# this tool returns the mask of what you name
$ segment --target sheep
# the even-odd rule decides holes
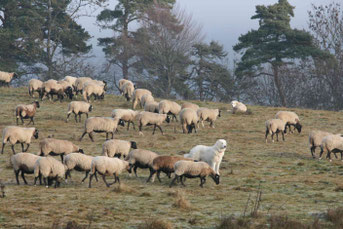
[[[126,82],[125,82],[122,87],[122,93],[125,97],[128,100],[126,101],[130,101],[133,95],[135,88],[134,89],[134,84],[130,81]]]
[[[183,133],[192,133],[193,128],[197,134],[196,125],[199,121],[199,119],[196,111],[190,108],[185,108],[183,109],[182,109],[179,115],[179,116],[183,131]]]
[[[178,161],[183,160],[187,160],[192,161],[194,160],[178,156],[157,156],[153,161],[152,171],[151,169],[150,171],[150,175],[146,182],[148,183],[154,174],[157,172],[157,178],[161,183],[160,174],[162,172],[166,173],[169,178],[171,177],[171,173],[175,172],[174,171],[174,164]]]
[[[13,167],[16,178],[17,184],[19,185],[19,175],[20,171],[21,173],[22,178],[26,185],[27,184],[28,184],[25,178],[24,174],[33,174],[34,172],[34,167],[37,160],[42,157],[29,153],[17,153],[19,154],[12,155],[11,158],[11,163]]]
[[[3,154],[4,149],[5,145],[8,141],[10,142],[13,153],[14,154],[16,154],[14,149],[14,145],[17,143],[21,143],[22,151],[22,152],[26,152],[27,151],[29,147],[31,142],[31,138],[33,137],[38,140],[39,135],[39,131],[35,128],[26,128],[14,126],[7,126],[3,131],[2,143],[2,147],[1,154]],[[24,150],[24,143],[28,144],[26,150]]]
[[[127,82],[132,82],[129,80],[125,79],[121,79],[117,82],[120,82],[118,84],[119,90],[121,94],[122,96],[123,94],[123,85]]]
[[[73,84],[70,82],[65,80],[61,80],[61,81],[56,82],[61,85],[62,85],[62,88],[65,95],[71,100],[72,100],[74,95],[73,92]]]
[[[328,132],[316,130],[314,130],[310,132],[309,137],[310,151],[311,153],[313,158],[315,158],[315,155],[314,155],[316,147],[320,147],[320,146],[322,142],[323,138],[329,135],[333,135],[333,134]]]
[[[84,154],[84,150],[79,147],[71,142],[67,140],[63,140],[51,138],[46,138],[41,141],[39,145],[40,147],[40,156],[45,156],[49,155],[49,154],[54,156],[56,155],[60,155],[62,162],[64,156],[73,152],[78,152]]]
[[[81,114],[86,114],[87,119],[88,117],[88,112],[90,112],[93,110],[93,106],[90,104],[86,102],[80,101],[73,101],[68,104],[68,109],[66,122],[68,122],[69,117],[71,113],[74,113],[75,117],[75,121],[78,122],[77,119],[77,114],[79,117],[79,122],[81,122]]]
[[[220,174],[219,171],[220,165],[226,149],[227,147],[227,141],[223,139],[220,139],[216,141],[216,143],[212,146],[198,145],[192,148],[188,154],[184,154],[184,157],[199,161],[203,161],[209,164],[212,169],[218,174]]]
[[[14,72],[9,73],[9,72],[0,71],[0,83],[3,85],[7,85],[5,86],[9,87],[9,85],[12,79],[18,77],[18,75]]]
[[[89,102],[91,94],[92,95],[93,95],[95,100],[103,98],[105,93],[105,85],[101,85],[92,81],[88,82],[86,82],[83,87],[82,91],[83,97],[85,101]]]
[[[30,123],[29,121],[28,125],[32,122],[34,126],[34,120],[33,120],[36,113],[36,109],[41,107],[38,101],[35,101],[31,103],[33,104],[26,105],[22,104],[17,105],[15,111],[16,109],[16,114],[15,112],[16,118],[16,123],[18,126],[18,121],[20,117],[22,124],[24,124],[24,123],[23,119],[27,119],[30,118]]]
[[[91,81],[93,80],[89,77],[80,77],[78,78],[77,78],[74,84],[74,88],[76,93],[76,96],[80,91],[82,95],[82,93],[83,87],[86,82]]]
[[[112,110],[112,118],[119,119],[128,123],[127,128],[128,131],[129,129],[130,123],[132,123],[134,130],[135,128],[135,126],[134,121],[139,113],[140,112],[129,109],[116,109]]]
[[[37,160],[34,167],[34,177],[35,175],[34,185],[36,185],[37,178],[43,176],[44,185],[48,188],[50,184],[54,179],[55,181],[55,188],[59,187],[60,183],[60,180],[64,178],[67,167],[63,164],[57,160],[52,157],[48,156],[50,157],[42,157]],[[47,179],[48,177],[48,181],[47,183]]]
[[[91,165],[91,172],[89,180],[89,188],[91,188],[91,183],[93,176],[97,173],[101,174],[106,185],[108,187],[113,184],[117,182],[117,180],[120,185],[119,174],[123,173],[121,172],[126,169],[128,172],[129,170],[129,163],[126,161],[121,160],[117,158],[111,158],[104,156],[98,156],[93,158]],[[107,183],[106,179],[106,175],[110,176],[113,175],[115,179],[116,180],[112,183]]]
[[[278,133],[280,132],[282,133],[282,137],[283,141],[285,141],[284,134],[286,130],[285,128],[286,124],[287,123],[280,119],[270,119],[265,122],[266,129],[265,136],[265,141],[267,144],[267,138],[268,134],[271,134],[272,142],[274,142],[274,141],[273,137],[275,133],[277,137],[277,142],[278,140]]]
[[[67,171],[66,169],[65,178],[67,182],[68,175],[71,179],[70,171],[75,169],[77,171],[81,172],[85,171],[86,172],[85,176],[82,180],[82,184],[85,181],[88,176],[90,171],[91,171],[91,164],[94,157],[92,156],[87,155],[78,153],[70,153],[64,157],[63,164],[66,165]],[[95,173],[95,177],[98,182],[98,180],[96,174]]]
[[[221,117],[221,111],[218,109],[200,108],[197,110],[197,114],[199,118],[199,122],[200,120],[202,125],[204,128],[204,124],[203,121],[207,121],[210,122],[210,125],[213,129],[214,127],[214,123],[217,118],[217,117]]]
[[[43,97],[46,96],[50,99],[49,100],[53,99],[53,95],[57,95],[61,103],[64,97],[64,90],[63,85],[59,84],[56,80],[54,80],[51,79],[43,83],[42,91],[40,99],[43,100]]]
[[[159,102],[159,113],[161,114],[165,114],[172,115],[174,120],[174,117],[176,121],[178,121],[176,115],[178,115],[179,114],[181,110],[181,106],[180,105],[173,101],[165,100],[163,100]]]
[[[146,94],[148,94],[152,95],[151,91],[150,91],[146,89],[136,89],[133,94],[133,98],[132,109],[135,109],[138,103],[139,104],[140,104],[142,96]]]
[[[116,157],[121,158],[122,155],[124,159],[128,156],[128,155],[131,148],[133,149],[137,149],[137,145],[135,141],[128,141],[116,139],[111,139],[113,140],[108,140],[103,143],[102,148],[102,155],[105,156],[112,157]]]
[[[200,187],[204,188],[203,187],[203,185],[206,181],[206,177],[209,176],[212,178],[217,185],[220,183],[220,175],[215,172],[207,163],[203,162],[199,162],[187,161],[182,160],[175,163],[174,168],[175,177],[174,178],[171,182],[169,186],[170,188],[175,182],[175,180],[181,181],[181,185],[185,186],[184,181],[183,183],[184,178],[194,178],[199,177],[200,179]]]
[[[231,102],[232,108],[233,108],[232,112],[233,114],[240,113],[244,113],[248,110],[247,109],[246,105],[242,103],[235,100]]]
[[[68,82],[72,84],[74,88],[75,83],[77,79],[77,77],[69,76],[65,76],[63,80]]]
[[[151,102],[146,102],[144,106],[144,111],[152,112],[155,113],[159,113],[159,102],[153,101]]]
[[[89,137],[93,143],[94,141],[92,134],[94,132],[98,133],[105,132],[106,134],[106,140],[108,140],[108,134],[111,133],[112,135],[112,140],[114,136],[114,133],[119,125],[124,126],[124,124],[122,120],[110,118],[111,117],[89,117],[85,122],[84,132],[81,137],[79,141],[81,141],[84,136],[88,133]]]
[[[127,160],[130,166],[129,169],[129,173],[131,173],[133,168],[136,178],[137,176],[137,168],[141,168],[144,169],[149,168],[150,172],[151,173],[153,169],[153,161],[156,157],[160,156],[156,153],[148,150],[140,149],[135,149],[131,151],[125,159],[126,162]],[[154,181],[154,176],[153,179]]]
[[[140,134],[142,134],[142,127],[145,126],[150,125],[154,125],[153,134],[154,135],[157,126],[159,128],[162,134],[163,135],[164,135],[163,131],[161,127],[162,124],[165,120],[168,124],[170,121],[170,119],[168,115],[166,114],[158,114],[150,112],[142,111],[136,116],[138,120]]]
[[[34,93],[35,91],[38,92],[40,98],[42,92],[43,82],[37,79],[31,79],[29,82],[29,94],[33,99],[34,97]]]
[[[141,102],[141,106],[143,109],[146,103],[154,102],[154,98],[153,96],[149,94],[144,94],[146,95],[143,95],[140,102]]]
[[[321,143],[321,149],[319,157],[320,160],[325,149],[326,152],[327,150],[327,158],[329,158],[331,163],[331,153],[337,154],[335,153],[341,153],[341,159],[343,162],[343,138],[341,134],[336,134],[338,135],[328,135],[324,137]]]
[[[199,106],[195,104],[188,102],[186,102],[181,105],[181,110],[185,108],[190,108],[196,111],[199,109]]]
[[[294,126],[294,130],[296,128],[299,134],[301,133],[302,125],[300,124],[300,120],[298,116],[295,112],[287,111],[279,111],[275,116],[276,119],[280,119],[284,121],[286,123],[285,132],[285,134],[288,126],[290,132],[293,133],[293,130],[289,127]]]

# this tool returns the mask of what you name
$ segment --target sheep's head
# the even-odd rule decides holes
[[[166,117],[165,121],[168,123],[170,123],[170,119],[169,115],[166,115]]]
[[[118,125],[123,126],[125,126],[125,120],[124,122],[121,118],[118,123]]]
[[[128,101],[132,100],[131,99],[131,95],[130,97],[129,93],[125,93],[125,97],[127,100]]]
[[[90,113],[93,109],[93,107],[94,106],[90,105],[88,110],[89,110]]]
[[[15,72],[11,73],[13,74],[13,78],[18,78],[19,77],[17,73]]]
[[[131,148],[136,149],[137,149],[137,145],[135,141],[131,141]]]
[[[210,176],[215,182],[217,185],[220,183],[220,175],[218,174],[212,174],[211,172]]]
[[[70,86],[66,88],[65,92],[66,94],[69,98],[70,99],[74,98],[72,97],[74,96],[72,86],[71,88]]]
[[[82,150],[81,148],[77,151],[80,153],[84,154],[83,148]]]
[[[40,105],[38,101],[37,100],[32,103],[36,104],[36,107],[39,108],[40,108]]]
[[[104,83],[104,91],[108,90],[107,89],[107,82],[103,80],[102,82]]]
[[[300,135],[302,127],[302,126],[299,122],[297,123],[296,123],[295,127]]]
[[[39,132],[36,128],[33,135],[35,139],[38,139],[39,135]]]

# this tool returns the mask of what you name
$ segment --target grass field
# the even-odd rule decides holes
[[[203,189],[199,187],[199,179],[187,179],[186,187],[177,186],[169,188],[170,179],[162,175],[162,183],[145,183],[148,176],[148,171],[138,169],[138,178],[125,173],[121,175],[121,187],[117,184],[107,188],[101,179],[89,190],[87,181],[81,185],[83,174],[73,171],[71,181],[57,189],[40,186],[33,187],[33,175],[27,175],[28,185],[16,185],[14,174],[10,164],[11,148],[6,144],[5,152],[0,158],[0,178],[5,187],[6,198],[0,198],[0,228],[59,228],[72,221],[79,226],[91,224],[91,228],[143,228],[151,222],[162,221],[170,228],[214,228],[219,225],[223,218],[232,215],[239,218],[245,213],[250,224],[242,227],[267,228],[271,226],[270,219],[274,216],[287,216],[291,220],[304,224],[309,224],[318,216],[321,227],[330,228],[334,225],[324,217],[328,210],[342,206],[343,198],[343,162],[337,159],[330,163],[328,160],[315,160],[311,157],[308,141],[308,132],[313,129],[318,129],[342,133],[343,113],[318,110],[291,109],[299,115],[303,128],[302,134],[285,135],[286,142],[264,143],[265,121],[274,117],[277,111],[285,108],[250,106],[252,115],[234,115],[225,111],[230,108],[228,104],[220,103],[210,103],[193,101],[201,106],[224,109],[222,117],[217,120],[215,129],[209,128],[208,124],[196,134],[188,135],[182,134],[180,123],[163,124],[164,136],[158,132],[153,136],[151,127],[143,128],[144,136],[140,136],[137,130],[126,131],[122,126],[115,138],[136,141],[139,148],[155,151],[165,155],[176,155],[181,151],[186,151],[198,144],[212,145],[219,137],[228,140],[228,147],[221,168],[221,183],[217,186],[209,177]],[[65,121],[68,102],[52,102],[44,100],[35,118],[36,126],[40,132],[39,139],[33,141],[29,149],[29,153],[37,153],[39,140],[52,134],[57,138],[70,140],[83,148],[86,154],[101,155],[101,146],[105,139],[105,134],[95,134],[95,143],[91,142],[87,135],[80,143],[78,140],[83,131],[84,116],[81,123],[75,123],[72,115],[68,124]],[[26,88],[0,88],[0,129],[15,124],[14,107],[20,103],[29,103],[33,100],[28,95]],[[104,102],[93,102],[94,110],[90,116],[110,116],[113,108],[129,108],[130,104],[122,97],[107,94]],[[256,196],[260,190],[261,194],[257,214],[251,215],[256,201]],[[20,144],[14,148],[19,152]],[[176,124],[176,133],[173,132]]]

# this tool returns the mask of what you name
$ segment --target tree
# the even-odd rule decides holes
[[[292,29],[290,26],[290,20],[294,15],[293,11],[294,7],[289,4],[287,0],[279,0],[276,4],[267,6],[261,5],[256,6],[256,14],[250,18],[259,20],[259,28],[256,30],[252,30],[246,34],[239,37],[239,43],[234,46],[234,50],[241,53],[242,57],[236,69],[236,75],[254,77],[264,75],[273,77],[279,96],[282,106],[287,106],[286,98],[279,75],[280,68],[289,64],[293,64],[292,59],[296,59],[309,57],[320,58],[327,58],[330,56],[316,47],[314,43],[313,38],[308,32],[302,30]],[[272,72],[267,72],[268,64],[271,68]]]

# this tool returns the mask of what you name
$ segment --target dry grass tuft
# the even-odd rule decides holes
[[[333,190],[336,192],[343,192],[343,184],[338,184],[336,188]]]
[[[119,184],[121,185],[118,185],[113,188],[113,192],[120,193],[131,194],[136,193],[136,190],[124,184]]]
[[[90,225],[81,225],[74,221],[69,221],[64,227],[63,225],[59,220],[55,220],[53,223],[52,227],[50,228],[55,229],[86,229],[90,228]]]
[[[343,228],[343,217],[342,219],[343,211],[343,207],[338,207],[340,208],[332,209],[328,209],[326,218],[329,222],[333,223],[335,229],[336,228]]]
[[[143,225],[141,225],[137,228],[142,229],[173,229],[173,225],[168,221],[161,219],[153,218],[149,218],[151,219],[146,220]]]
[[[142,197],[152,197],[152,194],[148,192],[143,192],[143,193],[139,195]]]
[[[323,227],[323,225],[321,225],[318,218],[317,218],[312,222],[308,224],[305,224],[299,221],[290,219],[289,218],[288,216],[271,216],[268,221],[270,225],[270,229],[315,229],[319,229]]]
[[[233,216],[229,216],[221,219],[219,225],[215,228],[220,229],[243,229],[250,228],[250,219],[249,219],[245,217],[236,218]]]
[[[175,207],[181,209],[188,210],[192,209],[191,205],[187,199],[185,197],[184,193],[178,190],[175,193],[175,201],[173,205]]]

